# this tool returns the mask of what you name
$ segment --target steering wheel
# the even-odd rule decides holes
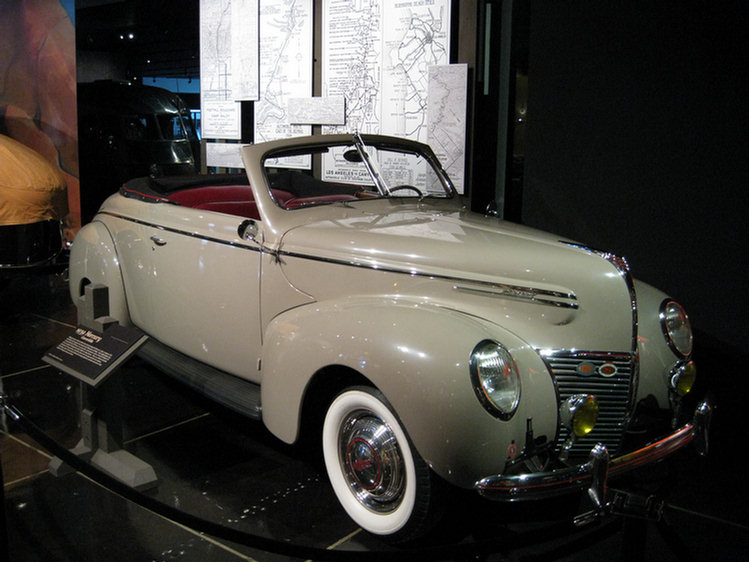
[[[424,194],[417,188],[413,186],[404,184],[405,185],[401,185],[391,188],[389,190],[391,194],[396,191],[401,190],[409,190],[413,191],[417,193],[419,197],[419,199],[423,199],[424,198]]]

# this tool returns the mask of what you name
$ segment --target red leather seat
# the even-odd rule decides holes
[[[228,185],[226,186],[206,186],[175,192],[169,195],[169,200],[184,206],[212,211],[260,220],[258,211],[251,188],[246,185]],[[281,190],[273,189],[272,193],[277,202],[282,206],[293,197],[291,193]]]

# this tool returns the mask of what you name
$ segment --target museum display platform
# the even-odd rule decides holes
[[[255,421],[244,419],[202,398],[135,358],[127,361],[118,373],[124,449],[153,466],[159,483],[142,494],[179,510],[245,534],[323,550],[360,552],[379,552],[383,558],[396,558],[404,552],[360,531],[348,518],[332,494],[317,454],[304,447],[284,446]],[[434,543],[417,547],[412,557],[445,560],[611,560],[636,558],[642,560],[745,560],[749,549],[749,484],[743,476],[742,452],[747,436],[746,424],[741,425],[737,374],[715,348],[705,346],[698,357],[702,377],[712,376],[718,409],[713,425],[710,456],[705,460],[686,453],[642,477],[641,485],[647,488],[650,475],[662,490],[664,477],[674,482],[666,499],[665,519],[662,523],[616,518],[580,531],[561,532],[558,512],[521,510],[519,521],[506,523],[497,506],[468,495],[455,509],[454,525],[434,540],[444,541],[446,556],[434,556]],[[177,561],[294,560],[298,559],[211,537],[142,508],[76,472],[54,476],[47,470],[52,456],[29,437],[18,424],[3,414],[0,439],[7,541],[6,553],[2,551],[4,538],[0,533],[0,555],[16,561]],[[80,382],[43,362],[41,357],[76,326],[76,311],[70,301],[64,279],[55,275],[25,275],[9,281],[0,304],[0,389],[16,407],[66,450],[75,447],[81,436],[79,418]],[[495,546],[477,556],[474,546],[489,541]]]

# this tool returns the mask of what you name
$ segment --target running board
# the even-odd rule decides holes
[[[150,339],[138,349],[137,355],[161,371],[183,383],[200,393],[228,408],[245,416],[255,419],[260,420],[262,416],[261,409],[261,396],[260,385],[256,384],[214,368],[189,357],[153,339]]]

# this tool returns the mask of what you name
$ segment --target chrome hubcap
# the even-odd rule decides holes
[[[392,511],[400,504],[405,483],[405,469],[400,450],[395,435],[387,424],[369,411],[359,410],[349,414],[342,422],[339,437],[339,460],[350,487],[360,503],[369,509],[379,513]]]

